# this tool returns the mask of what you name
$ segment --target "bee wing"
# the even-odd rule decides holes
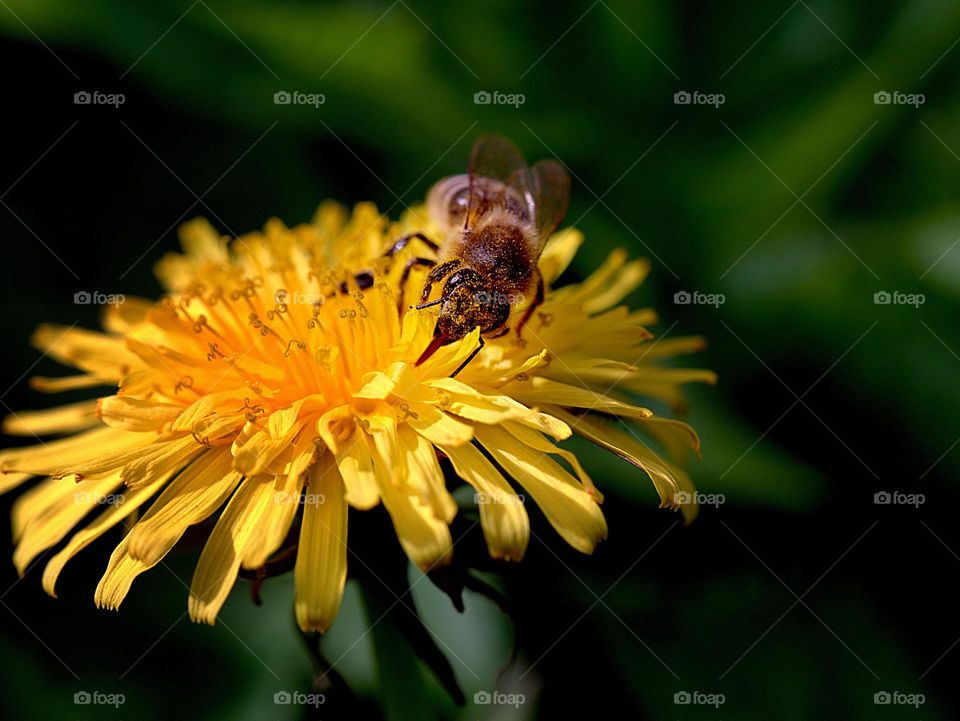
[[[459,225],[470,204],[471,184],[470,177],[466,174],[444,177],[432,186],[427,197],[427,209],[430,216],[441,228],[448,229]]]
[[[516,178],[526,170],[526,161],[520,150],[510,141],[498,134],[487,134],[478,138],[473,145],[468,171],[470,187],[465,227],[469,220],[485,212],[487,208],[501,201],[503,195]],[[491,179],[503,183],[503,192],[491,193],[490,183],[484,183],[482,179]]]
[[[534,218],[541,246],[557,227],[567,212],[570,192],[570,180],[569,175],[561,164],[553,160],[545,160],[537,163],[532,167],[522,171],[521,191]]]
[[[500,204],[506,206],[515,205],[517,196],[527,218],[534,223],[541,246],[560,223],[567,211],[570,191],[570,177],[561,164],[553,160],[544,160],[529,168],[521,151],[511,142],[501,135],[492,134],[479,137],[473,147],[469,168],[469,199],[464,228],[474,218],[486,211],[489,206]],[[499,190],[491,193],[490,183],[484,183],[481,179],[500,181]]]
[[[518,172],[526,168],[526,161],[520,150],[509,140],[499,134],[489,134],[478,137],[473,147],[468,171],[471,177],[486,177],[507,182]]]

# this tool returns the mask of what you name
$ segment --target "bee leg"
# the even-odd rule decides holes
[[[416,307],[420,308],[423,307],[430,295],[433,283],[437,282],[442,279],[460,265],[460,259],[454,259],[433,267],[435,268],[428,274],[421,296],[421,304]]]
[[[488,333],[486,337],[489,339],[493,339],[501,337],[509,333],[511,329],[507,326],[505,326],[498,331],[492,333]]]
[[[485,345],[484,338],[480,336],[478,345],[462,363],[457,368],[450,376],[452,378],[461,372],[475,357]]]
[[[432,267],[436,266],[436,261],[426,258],[418,257],[408,261],[405,265],[404,270],[401,276],[399,284],[399,303],[402,310],[406,283],[409,277],[410,273],[414,266]]]
[[[399,239],[386,251],[385,256],[392,257],[406,246],[411,240],[416,239],[420,240],[434,251],[438,251],[439,245],[429,239],[423,233],[414,233],[403,236]]]
[[[364,271],[355,275],[355,280],[360,290],[365,290],[371,288],[374,283],[374,277],[372,272],[368,271]]]
[[[543,281],[542,277],[538,277],[536,296],[534,300],[525,311],[517,326],[517,336],[520,341],[522,330],[531,317],[536,308],[541,305],[544,301],[545,294]]]
[[[373,286],[374,282],[374,277],[372,271],[362,271],[354,276],[354,280],[356,283],[359,290],[366,290]],[[348,294],[350,290],[348,283],[344,281],[340,283],[339,289],[342,294]]]

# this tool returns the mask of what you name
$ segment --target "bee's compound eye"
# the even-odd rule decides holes
[[[511,310],[511,306],[507,303],[498,303],[493,306],[493,322],[491,325],[490,330],[494,330],[500,328],[508,322]]]
[[[467,274],[463,271],[457,271],[451,274],[446,283],[445,287],[448,291],[453,290],[463,284],[467,277]]]

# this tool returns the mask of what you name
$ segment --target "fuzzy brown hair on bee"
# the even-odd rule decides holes
[[[418,308],[439,306],[434,338],[416,362],[419,366],[442,346],[461,339],[479,327],[481,343],[453,375],[457,374],[482,349],[485,338],[495,338],[510,332],[510,318],[523,307],[515,328],[519,340],[524,325],[545,296],[537,264],[545,242],[565,214],[569,195],[569,177],[560,164],[548,159],[528,168],[521,152],[511,142],[496,134],[480,137],[473,147],[468,174],[443,178],[428,192],[427,206],[432,220],[444,233],[439,246],[418,235],[437,251],[437,261],[419,257],[408,262],[404,279],[413,265],[430,266]],[[442,283],[439,298],[430,300],[434,287]],[[410,239],[405,237],[396,243],[391,253]]]

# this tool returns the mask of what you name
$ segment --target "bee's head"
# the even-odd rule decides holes
[[[434,332],[434,339],[418,360],[417,365],[429,358],[439,347],[461,339],[479,326],[481,333],[487,333],[502,327],[508,320],[511,309],[510,301],[501,294],[493,290],[479,273],[471,269],[461,269],[452,274],[444,285],[440,300],[440,308]]]
[[[490,332],[504,325],[509,317],[511,306],[505,297],[493,290],[479,273],[471,269],[461,269],[452,274],[445,284],[441,296],[440,310],[434,334],[446,336],[448,342],[461,339],[479,326],[482,333]]]

